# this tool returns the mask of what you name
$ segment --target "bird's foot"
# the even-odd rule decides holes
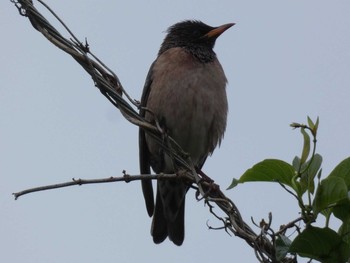
[[[205,182],[210,183],[208,184],[214,183],[214,180],[212,179],[204,173],[201,169],[197,168],[196,167],[196,171],[201,177],[201,178],[200,182],[204,181]]]

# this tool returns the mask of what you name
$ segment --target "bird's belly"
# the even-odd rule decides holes
[[[191,158],[195,165],[201,166],[208,155],[212,153],[214,149],[220,142],[222,138],[226,127],[227,107],[227,101],[225,88],[226,84],[226,79],[220,65],[217,61],[205,64],[194,61],[183,60],[178,57],[172,58],[178,61],[180,66],[176,67],[172,64],[163,62],[160,57],[158,63],[154,67],[154,73],[158,77],[153,79],[152,88],[148,98],[147,107],[156,117],[161,125],[165,127],[167,134],[171,136]],[[151,140],[147,139],[147,143],[155,164],[160,164],[162,159],[165,163],[159,168],[170,172],[173,168],[172,162],[168,156],[162,156],[160,146]],[[146,118],[150,121],[154,121],[154,117],[150,113],[146,113]],[[182,56],[188,56],[187,52]]]
[[[175,89],[168,89],[164,88],[162,91],[168,94],[164,97],[170,98],[164,106],[159,108],[158,115],[164,122],[168,133],[181,147],[186,153],[190,155],[192,162],[196,165],[201,165],[205,159],[214,149],[223,136],[226,124],[226,116],[227,110],[225,88],[221,90],[214,89],[215,85],[211,86],[209,82],[201,85],[185,86],[180,86]],[[167,161],[165,166],[171,165]],[[183,94],[179,97],[175,94]]]
[[[197,99],[192,99],[191,102],[185,99],[177,105],[173,105],[173,110],[174,116],[164,116],[169,135],[176,141],[187,154],[189,154],[194,164],[199,163],[204,156],[208,153],[208,138],[210,130],[210,127],[214,117],[210,110],[205,110],[205,106]]]

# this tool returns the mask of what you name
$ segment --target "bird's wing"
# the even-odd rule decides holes
[[[145,134],[144,130],[140,128],[139,131],[139,152],[140,174],[151,174],[150,165],[150,155],[149,150],[146,143]],[[154,207],[154,198],[153,191],[152,180],[148,179],[141,180],[143,194],[144,196],[147,211],[150,217],[153,215]],[[141,99],[140,115],[145,118],[145,110],[143,109],[147,104],[148,97],[150,92],[152,81],[152,76],[153,66],[155,62],[153,62],[148,73],[145,83]]]

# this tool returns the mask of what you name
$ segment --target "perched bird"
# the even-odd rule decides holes
[[[168,135],[172,137],[190,157],[197,169],[201,169],[208,155],[212,154],[215,148],[222,140],[226,126],[228,106],[226,94],[226,87],[227,79],[213,49],[216,39],[226,30],[235,24],[227,24],[217,27],[211,27],[199,21],[187,20],[176,24],[170,27],[159,51],[158,56],[151,66],[145,84],[141,100],[141,108],[140,113],[148,121],[152,123],[158,122]],[[151,180],[142,180],[142,187],[148,213],[153,219],[151,230],[154,242],[158,244],[164,241],[167,237],[177,245],[182,245],[184,238],[184,216],[185,196],[189,186],[179,179],[157,181],[157,192],[155,206],[154,201],[152,184]],[[141,174],[150,174],[150,167],[157,173],[175,173],[174,162],[152,138],[140,128],[139,135],[140,163]]]

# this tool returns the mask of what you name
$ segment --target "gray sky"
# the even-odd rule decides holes
[[[0,234],[0,262],[67,262],[168,262],[217,262],[221,261],[256,262],[252,249],[241,239],[229,236],[223,231],[207,230],[206,222],[213,226],[220,226],[220,222],[211,216],[201,202],[195,201],[193,191],[188,193],[186,203],[186,236],[183,246],[177,247],[167,240],[162,245],[154,245],[149,234],[151,221],[145,210],[139,182],[82,186],[36,193],[14,200],[10,193],[32,187],[68,181],[72,178],[100,178],[120,175],[124,169],[131,174],[138,174],[137,128],[126,122],[120,114],[95,88],[91,79],[73,59],[52,45],[32,28],[28,20],[20,16],[10,1],[0,1],[2,49],[0,100]],[[212,26],[233,22],[238,23],[218,39],[215,49],[229,80],[227,89],[229,104],[228,128],[222,145],[206,163],[204,170],[224,189],[230,184],[232,177],[238,177],[255,163],[267,158],[278,158],[290,162],[301,150],[301,135],[289,127],[290,122],[305,122],[307,114],[314,119],[320,117],[318,152],[324,157],[323,174],[327,175],[337,163],[350,155],[349,99],[350,95],[350,69],[349,1],[300,0],[272,1],[138,1],[102,1],[81,0],[60,2],[46,0],[49,4],[81,40],[87,37],[92,51],[116,73],[132,97],[139,100],[148,68],[155,58],[168,26],[185,19],[199,19]],[[258,222],[272,211],[274,228],[298,217],[299,210],[294,199],[278,186],[264,183],[243,184],[232,191],[225,192],[236,204],[248,223],[251,216]]]

